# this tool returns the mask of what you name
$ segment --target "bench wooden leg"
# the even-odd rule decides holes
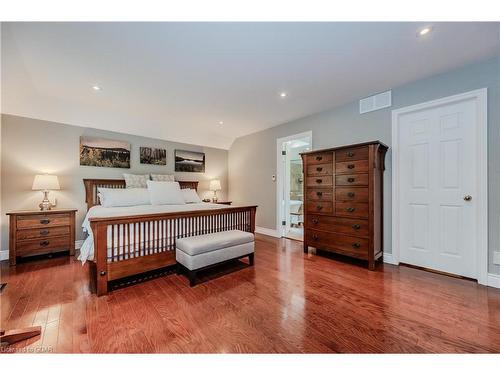
[[[254,253],[252,253],[248,255],[249,261],[249,265],[252,266],[254,265]]]
[[[176,274],[178,275],[182,274],[182,265],[179,263],[177,263],[176,266]]]
[[[196,285],[196,271],[190,270],[188,270],[188,278],[190,283],[190,287],[192,287]]]

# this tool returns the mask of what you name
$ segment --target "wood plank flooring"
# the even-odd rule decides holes
[[[475,282],[448,277],[410,268],[378,264],[374,272],[346,260],[302,253],[302,242],[257,235],[255,265],[227,274],[190,288],[186,277],[172,274],[114,291],[110,295],[98,298],[88,291],[88,266],[66,257],[27,262],[11,268],[3,261],[1,267],[1,281],[9,283],[0,296],[1,327],[6,329],[34,325],[42,325],[42,336],[14,345],[14,349],[23,352],[95,352],[234,353],[338,353],[463,352],[500,352],[500,290],[479,286]]]

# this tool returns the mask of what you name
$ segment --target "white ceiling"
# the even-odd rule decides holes
[[[2,112],[35,118],[227,149],[235,138],[340,105],[375,93],[500,53],[499,23],[433,23],[433,33],[423,38],[417,38],[416,33],[423,23],[8,23],[2,23]],[[285,100],[279,97],[281,90],[289,93]],[[95,83],[103,89],[97,92],[92,89]]]

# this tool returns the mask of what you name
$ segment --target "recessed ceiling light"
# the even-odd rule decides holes
[[[222,125],[225,123],[223,121],[218,121],[220,122],[217,124]]]
[[[101,88],[102,87],[96,85],[92,86],[93,90],[98,91],[102,90],[101,89]]]
[[[432,31],[432,27],[425,27],[423,28],[419,31],[417,35],[419,36],[423,36],[428,34]]]
[[[285,92],[281,92],[280,95],[281,98],[285,98],[287,95],[287,93]]]

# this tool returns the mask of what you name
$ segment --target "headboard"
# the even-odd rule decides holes
[[[85,193],[85,200],[87,205],[87,209],[99,204],[99,201],[97,195],[97,187],[114,188],[125,188],[125,179],[84,179]],[[178,181],[182,190],[188,188],[192,189],[197,190],[198,185],[198,181]]]

